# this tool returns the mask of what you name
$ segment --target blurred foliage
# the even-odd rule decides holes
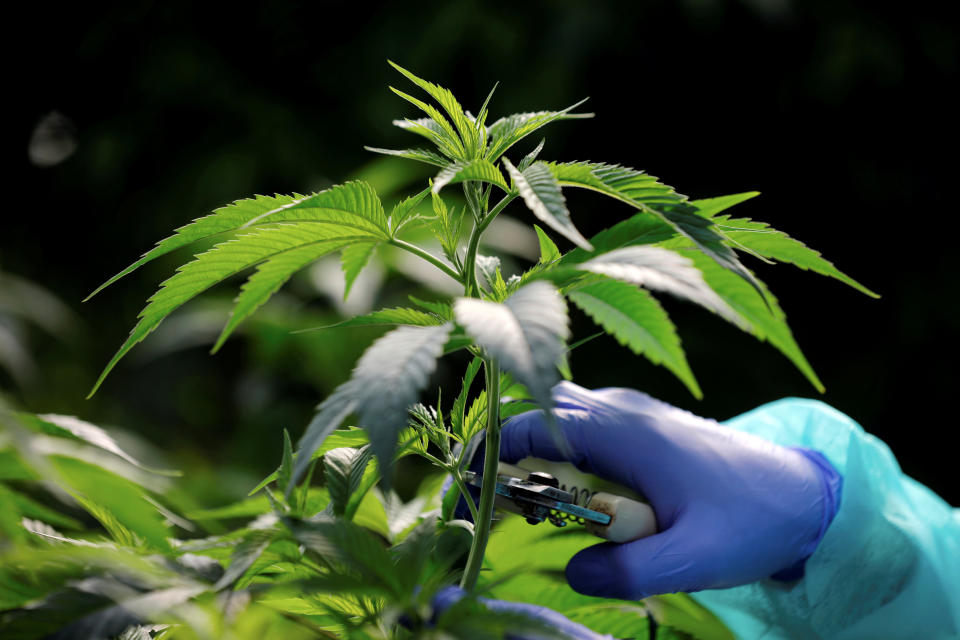
[[[200,509],[191,501],[195,479],[149,466],[163,460],[156,450],[137,438],[125,438],[132,448],[121,448],[115,434],[73,418],[12,412],[0,407],[0,633],[4,639],[63,638],[146,640],[152,638],[319,638],[500,637],[504,630],[557,638],[556,633],[517,613],[488,611],[467,596],[441,613],[432,609],[435,593],[456,581],[471,542],[471,524],[439,516],[443,476],[435,473],[422,478],[414,498],[406,502],[373,486],[378,474],[363,431],[351,428],[334,432],[317,454],[318,469],[286,499],[281,494],[294,462],[288,436],[279,468],[250,492],[251,498],[212,509]],[[699,640],[725,640],[731,636],[712,616],[683,595],[651,598],[641,603],[620,603],[575,595],[557,569],[592,538],[576,528],[551,533],[514,517],[500,523],[495,538],[497,563],[484,576],[494,594],[549,605],[598,632],[646,638],[653,618],[661,631]],[[407,441],[397,455],[416,453],[418,446]],[[544,550],[530,564],[529,546]]]

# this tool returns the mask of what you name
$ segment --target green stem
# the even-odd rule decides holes
[[[486,444],[479,509],[475,520],[474,537],[460,586],[467,591],[474,591],[482,565],[491,527],[499,462],[500,440],[499,407],[500,402],[499,393],[500,368],[496,358],[488,357],[484,359],[487,400],[487,415]]]
[[[485,216],[479,226],[478,235],[483,233],[489,226],[497,216],[505,207],[517,197],[517,194],[507,194]]]
[[[458,281],[461,281],[461,275],[450,266],[435,256],[417,246],[411,244],[397,238],[391,238],[388,243],[420,257],[429,262],[451,277]]]
[[[479,284],[476,273],[476,258],[478,250],[480,237],[482,233],[482,223],[475,223],[474,229],[470,237],[469,242],[464,260],[464,273],[463,282],[467,297],[480,297],[481,290]]]
[[[450,471],[453,478],[457,485],[459,490],[471,513],[474,523],[479,522],[479,517],[476,505],[464,481],[461,470],[458,467]]]

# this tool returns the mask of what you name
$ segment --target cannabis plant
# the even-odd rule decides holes
[[[178,588],[176,604],[217,601],[221,625],[238,605],[224,605],[223,593],[244,594],[242,602],[265,603],[318,634],[375,637],[441,632],[469,637],[481,627],[492,635],[534,626],[532,622],[485,610],[472,596],[481,590],[551,606],[599,631],[636,636],[656,628],[651,618],[697,637],[726,637],[719,623],[691,613],[692,602],[677,597],[618,604],[579,596],[555,580],[556,569],[591,537],[576,527],[552,539],[549,566],[532,561],[546,582],[517,575],[547,534],[517,518],[502,522],[505,542],[490,545],[501,420],[532,407],[550,411],[552,386],[568,372],[568,300],[629,350],[669,369],[697,398],[702,395],[671,320],[653,293],[671,295],[701,306],[782,351],[819,390],[823,387],[795,342],[777,300],[741,261],[738,252],[766,261],[784,261],[826,275],[874,295],[803,244],[761,222],[731,216],[726,210],[758,194],[751,192],[693,201],[644,172],[615,164],[542,160],[544,141],[521,147],[536,132],[552,122],[589,118],[592,114],[575,112],[582,102],[560,110],[519,113],[493,120],[489,114],[492,90],[474,116],[448,90],[393,65],[425,98],[391,89],[420,113],[393,123],[426,141],[426,147],[369,150],[437,167],[426,187],[387,210],[370,184],[355,180],[312,194],[261,196],[238,201],[185,225],[96,290],[94,294],[150,261],[179,248],[215,237],[227,237],[179,268],[148,301],[132,331],[93,386],[94,393],[121,358],[181,305],[226,278],[251,269],[213,351],[295,273],[324,256],[339,251],[347,290],[378,250],[390,246],[418,257],[456,282],[464,293],[451,300],[410,300],[410,307],[386,308],[346,320],[340,326],[394,326],[366,350],[348,379],[322,401],[295,449],[285,433],[282,464],[252,492],[249,501],[214,513],[193,513],[193,520],[256,515],[246,527],[204,539],[171,541],[157,530],[158,515],[132,523],[130,514],[102,508],[93,515],[124,541],[165,558],[165,571],[151,580],[163,594]],[[503,274],[497,257],[480,254],[484,233],[510,204],[529,217],[539,239],[540,260],[521,273]],[[566,189],[585,189],[620,203],[629,213],[589,239],[579,231],[564,195]],[[452,405],[427,407],[417,403],[440,358],[458,350],[471,356]],[[407,505],[390,489],[393,464],[404,455],[421,455],[442,471]],[[467,492],[465,444],[481,436],[486,442],[478,504]],[[457,580],[469,595],[445,613],[432,610],[433,595]],[[454,520],[454,504],[463,496],[474,523]],[[48,418],[19,429],[24,433],[50,431]],[[186,553],[205,558],[192,573],[183,568]],[[440,500],[441,477],[452,478],[452,487]],[[425,244],[409,240],[426,229],[432,239]],[[190,625],[181,606],[172,620]],[[511,579],[527,580],[523,589],[511,589]],[[152,608],[141,618],[158,622]]]

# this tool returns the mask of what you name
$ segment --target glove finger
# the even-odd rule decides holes
[[[567,447],[563,447],[554,433],[547,427],[543,412],[539,410],[529,411],[514,417],[504,424],[501,433],[501,446],[500,459],[510,464],[529,456],[558,461],[569,461],[575,464],[587,463],[583,456],[584,449],[580,424],[592,420],[590,391],[572,383],[564,381],[554,386],[552,392],[555,405],[553,411],[556,423],[566,440]]]
[[[556,434],[548,427],[543,412],[539,410],[530,411],[514,417],[503,426],[501,433],[500,459],[505,462],[514,463],[526,457],[535,457],[555,461],[568,461],[585,471],[590,462],[586,453],[587,449],[582,436],[582,423],[591,421],[591,417],[584,409],[567,409],[558,407],[554,409],[555,425],[566,439],[567,447],[561,447]]]
[[[708,587],[704,571],[715,564],[687,544],[682,525],[677,525],[659,534],[624,544],[606,542],[582,550],[571,559],[566,568],[566,578],[573,589],[585,595],[632,600],[640,599],[653,595],[683,591],[695,591]]]

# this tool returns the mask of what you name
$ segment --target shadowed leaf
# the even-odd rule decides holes
[[[539,404],[544,407],[552,406],[550,389],[558,379],[556,363],[565,350],[565,341],[569,334],[567,313],[562,296],[549,283],[538,281],[520,288],[502,303],[486,301],[470,298],[459,298],[454,305],[456,319],[479,344],[521,383],[525,385]]]
[[[349,381],[341,385],[320,406],[317,413],[300,442],[292,482],[297,481],[308,465],[314,451],[326,437],[349,413],[359,413],[359,425],[365,429],[370,437],[372,451],[380,462],[384,484],[389,486],[389,475],[398,432],[406,425],[407,407],[416,401],[419,391],[426,385],[454,325],[447,323],[439,326],[421,327],[404,326],[390,332],[373,343],[359,360]],[[293,484],[287,486],[288,493]]]

